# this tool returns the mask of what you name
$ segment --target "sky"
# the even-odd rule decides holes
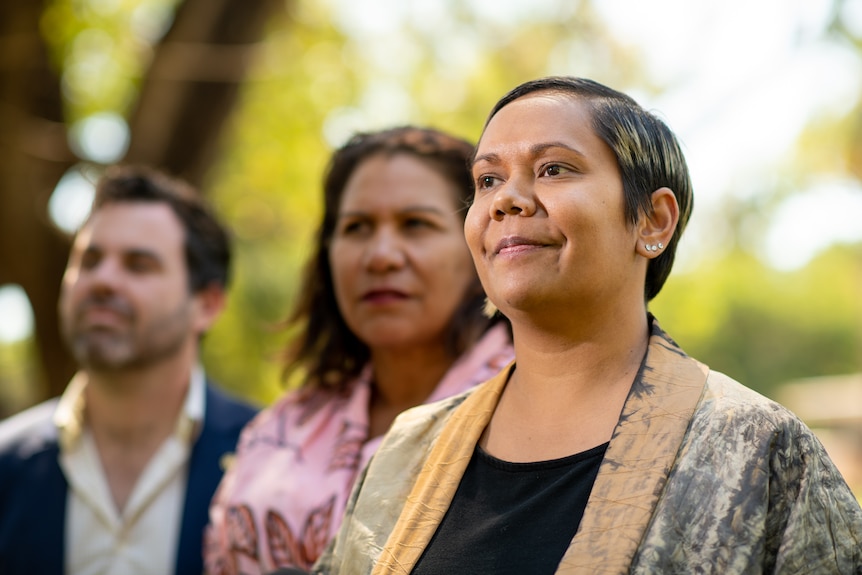
[[[862,62],[857,52],[820,39],[832,6],[829,0],[598,0],[592,2],[614,36],[639,50],[651,78],[674,87],[655,100],[630,92],[641,104],[663,117],[681,140],[691,171],[696,201],[694,215],[680,248],[680,265],[703,251],[720,249],[723,241],[717,207],[728,195],[745,201],[774,176],[806,123],[819,116],[846,113],[862,89]],[[823,249],[836,242],[862,241],[862,187],[858,181],[822,178],[803,194],[796,194],[777,209],[768,222],[763,244],[755,249],[775,268],[791,270],[802,266]],[[420,18],[432,26],[444,4],[435,0],[332,0],[343,25],[358,35],[374,36],[397,28],[402,18]],[[23,292],[15,286],[0,286],[0,342],[17,341],[32,332],[32,313]],[[559,9],[562,0],[470,0],[474,10],[498,21],[514,23],[539,12]],[[55,214],[71,216],[68,227],[86,213],[86,198],[71,192],[81,183],[72,176],[64,181],[65,196],[60,190],[52,207]],[[862,37],[862,0],[845,0],[845,21]],[[89,130],[76,128],[75,133],[95,133],[101,141],[115,126],[103,117]],[[459,57],[467,57],[470,46],[456,40],[452,44]],[[408,57],[400,61],[382,53],[393,67],[409,65]],[[368,98],[386,104],[389,115],[395,103],[384,98]]]

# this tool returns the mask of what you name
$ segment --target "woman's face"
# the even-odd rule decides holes
[[[463,223],[456,198],[460,195],[454,185],[429,164],[408,154],[376,155],[363,161],[353,172],[344,190],[329,253],[336,298],[343,317],[354,334],[374,351],[378,350],[443,344],[451,318],[475,278],[473,266],[463,235]]]
[[[579,314],[598,312],[634,294],[642,299],[645,260],[636,256],[637,231],[625,222],[623,187],[616,159],[610,148],[595,134],[591,126],[591,113],[583,101],[566,95],[542,92],[524,96],[501,109],[490,121],[479,143],[472,171],[476,187],[475,197],[465,222],[465,234],[482,283],[491,301],[514,321],[519,312],[549,314],[552,319],[575,306]]]

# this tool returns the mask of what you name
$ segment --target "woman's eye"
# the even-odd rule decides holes
[[[430,221],[426,219],[422,218],[409,218],[404,221],[403,225],[407,229],[418,229],[431,228],[435,225]]]
[[[476,183],[478,189],[488,189],[494,185],[495,179],[493,176],[489,176],[480,176],[477,180],[477,185]]]
[[[339,231],[340,235],[350,235],[360,233],[367,228],[367,223],[360,221],[350,221],[342,224]]]
[[[557,164],[552,164],[545,167],[542,171],[542,175],[549,176],[556,176],[568,171],[565,167]]]

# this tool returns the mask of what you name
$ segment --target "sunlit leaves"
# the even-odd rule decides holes
[[[854,373],[862,368],[862,300],[859,296],[862,285],[862,245],[833,247],[806,267],[792,272],[779,272],[771,269],[755,258],[738,250],[719,260],[703,262],[683,274],[672,274],[666,286],[651,306],[664,328],[670,332],[687,352],[763,393],[771,394],[778,385],[792,379],[819,375]]]
[[[125,113],[134,101],[141,78],[148,65],[153,42],[157,42],[170,24],[176,0],[54,0],[46,9],[41,21],[42,33],[48,44],[61,75],[68,121],[73,121],[96,112],[109,111]]]

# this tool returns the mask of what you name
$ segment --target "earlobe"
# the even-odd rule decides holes
[[[198,333],[204,333],[212,326],[223,310],[226,304],[226,294],[224,289],[217,284],[213,283],[198,291],[195,295],[195,304],[197,311],[196,326]]]
[[[675,231],[679,218],[679,207],[674,194],[669,188],[664,187],[652,192],[651,199],[653,211],[651,215],[643,215],[638,225],[638,242],[637,249],[638,253],[648,258],[657,257],[669,245]]]

